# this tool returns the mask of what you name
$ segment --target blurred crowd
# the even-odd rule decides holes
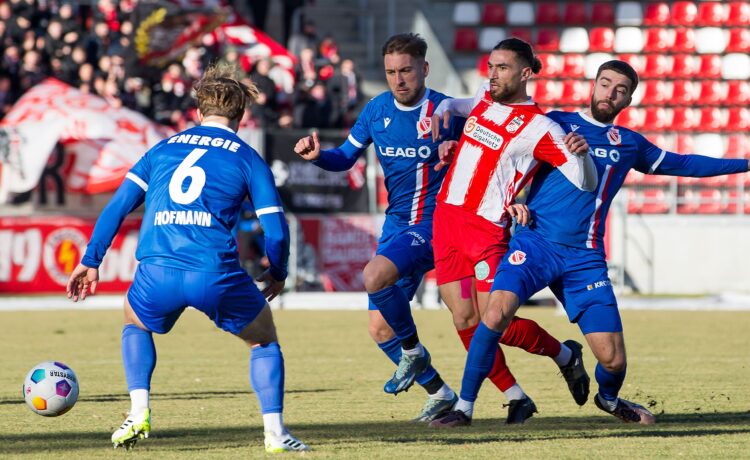
[[[274,128],[345,128],[353,124],[358,106],[364,102],[354,61],[340,57],[335,40],[329,36],[319,37],[315,22],[302,19],[297,30],[287,30],[288,42],[284,44],[297,58],[293,81],[288,72],[267,59],[251,62],[243,56],[241,50],[216,41],[213,34],[208,34],[176,60],[159,69],[139,63],[131,46],[136,25],[133,21],[137,0],[94,0],[90,2],[51,0],[0,0],[0,119],[24,92],[49,76],[57,78],[87,93],[99,95],[116,107],[127,107],[142,113],[159,123],[182,129],[195,122],[195,106],[190,94],[192,86],[208,64],[221,60],[237,64],[243,73],[245,81],[255,83],[261,94],[242,121],[244,126]]]

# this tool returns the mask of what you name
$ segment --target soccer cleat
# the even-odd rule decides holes
[[[530,397],[526,396],[523,399],[512,400],[507,404],[503,405],[503,407],[508,407],[508,415],[506,420],[506,424],[523,424],[528,419],[532,417],[532,415],[538,411],[533,401]]]
[[[441,417],[434,420],[429,423],[429,427],[436,428],[451,428],[465,426],[470,426],[473,420],[463,412],[459,410],[453,410]]]
[[[111,439],[115,449],[121,446],[129,451],[136,443],[140,439],[149,438],[151,418],[150,409],[146,409],[138,415],[129,414],[119,429],[114,432]]]
[[[431,357],[427,350],[423,349],[423,356],[411,356],[405,353],[402,354],[398,367],[391,378],[384,386],[384,392],[395,395],[403,391],[407,391],[414,383],[416,376],[425,371],[429,366],[431,362]]]
[[[446,414],[453,409],[458,400],[458,396],[454,393],[453,399],[436,399],[429,396],[419,416],[413,419],[412,422],[421,422],[428,423]]]
[[[266,453],[279,453],[292,451],[297,452],[310,450],[309,446],[308,446],[292,435],[288,433],[285,433],[280,436],[277,436],[269,432],[266,432],[264,442]]]
[[[654,415],[641,405],[619,398],[618,399],[615,409],[611,411],[601,402],[599,394],[597,394],[595,398],[595,403],[597,407],[606,412],[611,414],[627,423],[638,423],[646,425],[654,424],[656,420]]]
[[[567,340],[562,343],[572,350],[572,356],[570,361],[567,365],[560,367],[561,372],[566,381],[571,394],[578,405],[581,406],[585,404],[589,395],[590,379],[583,364],[582,355],[582,345],[574,340]]]

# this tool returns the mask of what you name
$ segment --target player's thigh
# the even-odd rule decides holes
[[[276,330],[270,306],[266,303],[254,319],[239,332],[236,335],[247,343],[250,347],[258,345],[262,345],[278,341]]]
[[[523,304],[535,293],[548,286],[564,272],[564,262],[554,247],[535,232],[531,231],[523,231],[518,233],[511,239],[509,248],[495,274],[491,291],[506,291],[516,295],[519,304]]]
[[[468,277],[461,280],[443,284],[439,286],[439,290],[441,297],[452,314],[454,325],[459,329],[465,329],[478,323],[479,319],[479,313],[476,307],[474,298],[472,278]]]
[[[130,322],[150,331],[161,334],[168,332],[173,326],[188,304],[185,294],[184,270],[144,263],[140,263],[137,267],[133,282],[127,292],[124,310],[126,324]]]
[[[246,327],[254,321],[267,306],[266,300],[255,284],[251,277],[243,270],[237,270],[226,273],[187,272],[186,283],[193,288],[189,291],[188,300],[190,305],[206,314],[218,327],[235,335],[239,335]],[[266,324],[262,322],[258,324]]]

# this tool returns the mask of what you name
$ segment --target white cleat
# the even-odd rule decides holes
[[[265,449],[267,453],[298,452],[307,451],[311,450],[308,446],[292,435],[288,433],[285,433],[280,436],[277,436],[269,432],[265,433]]]
[[[149,437],[151,425],[151,416],[150,409],[146,409],[138,415],[129,414],[119,429],[113,433],[111,440],[115,449],[121,446],[128,450],[134,446],[139,439],[144,439]]]

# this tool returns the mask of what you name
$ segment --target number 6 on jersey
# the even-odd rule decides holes
[[[188,156],[182,161],[173,174],[169,184],[169,193],[171,200],[179,204],[188,204],[196,200],[201,193],[206,181],[205,171],[201,168],[193,165],[207,152],[207,149],[201,149],[197,148],[192,150]],[[191,177],[191,181],[187,191],[183,192],[183,183],[187,177]]]

